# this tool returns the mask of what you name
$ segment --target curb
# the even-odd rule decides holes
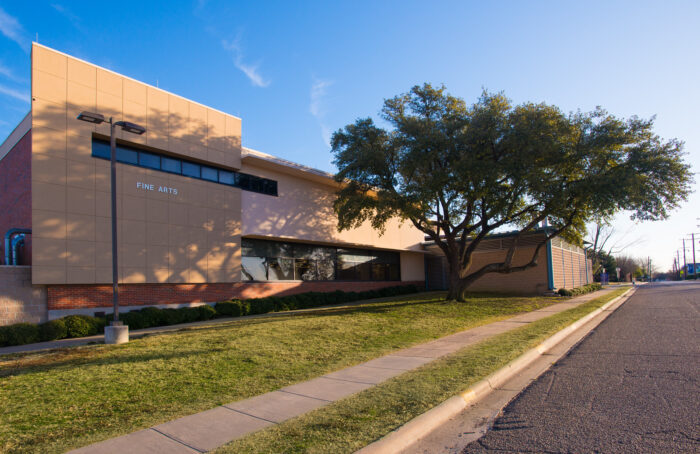
[[[448,399],[425,413],[418,416],[382,438],[359,450],[354,454],[392,454],[407,448],[462,411],[467,407],[477,402],[520,372],[579,328],[597,316],[622,299],[630,297],[636,289],[634,287],[554,334],[536,347],[526,352],[497,371],[478,382],[465,391]]]

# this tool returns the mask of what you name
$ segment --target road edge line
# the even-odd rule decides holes
[[[637,287],[632,287],[622,294],[564,328],[545,340],[536,347],[527,351],[498,370],[478,382],[465,391],[448,399],[424,413],[418,416],[376,441],[355,452],[355,454],[393,454],[407,448],[468,407],[478,402],[505,382],[513,377],[574,332],[624,298],[628,299],[635,291]],[[582,337],[592,330],[608,316],[606,315],[588,329]],[[617,309],[619,304],[612,312]]]

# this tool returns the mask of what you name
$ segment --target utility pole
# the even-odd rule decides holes
[[[683,276],[685,281],[687,278],[687,265],[686,256],[685,237],[683,240],[683,249],[684,267],[684,272]]]
[[[677,249],[677,259],[676,257],[678,273],[679,280],[681,280],[681,274],[680,261],[679,252]]]
[[[692,253],[693,265],[694,275],[694,279],[697,280],[697,264],[695,256],[695,244],[694,233],[691,234],[692,244]]]

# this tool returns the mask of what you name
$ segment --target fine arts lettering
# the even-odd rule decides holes
[[[139,189],[151,191],[155,191],[175,195],[179,194],[177,188],[173,188],[164,186],[158,186],[151,184],[141,182],[137,182],[136,185],[137,189]]]

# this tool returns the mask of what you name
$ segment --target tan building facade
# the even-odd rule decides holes
[[[2,248],[5,264],[30,265],[30,293],[46,300],[46,319],[73,313],[91,314],[112,311],[112,259],[109,124],[89,124],[76,118],[82,111],[94,112],[116,121],[128,121],[145,127],[146,133],[139,135],[117,129],[117,217],[120,299],[125,310],[151,305],[166,307],[208,303],[233,298],[245,298],[310,291],[358,291],[405,284],[442,288],[434,283],[444,278],[444,258],[424,243],[424,235],[407,222],[391,219],[383,236],[368,224],[340,233],[332,204],[339,184],[327,173],[244,147],[241,119],[35,43],[31,55],[32,76],[31,111],[0,147],[0,207],[5,212],[0,224],[3,234],[23,232]],[[541,265],[519,274],[483,276],[473,289],[539,294],[553,288],[578,286],[591,279],[580,271],[585,261],[581,250],[558,240],[541,252]],[[491,239],[475,255],[475,264],[491,262],[503,254],[503,239]],[[530,256],[526,248],[516,254],[516,264]],[[31,313],[35,319],[39,303],[33,296]]]
[[[31,112],[4,145],[6,179],[24,172],[27,177],[16,185],[20,194],[31,203],[26,214],[17,216],[3,229],[18,228],[32,229],[25,241],[23,265],[31,265],[32,285],[46,286],[49,318],[76,311],[86,313],[110,310],[112,274],[109,139],[109,123],[96,125],[77,120],[78,113],[86,111],[144,126],[146,133],[138,136],[117,128],[117,211],[120,299],[125,306],[196,304],[230,298],[317,290],[364,289],[424,282],[422,233],[409,225],[393,221],[383,237],[368,225],[339,233],[332,204],[338,185],[329,174],[242,147],[241,119],[35,43],[31,55],[32,75]],[[257,253],[261,246],[290,252],[268,255]],[[245,269],[265,266],[265,275]]]

